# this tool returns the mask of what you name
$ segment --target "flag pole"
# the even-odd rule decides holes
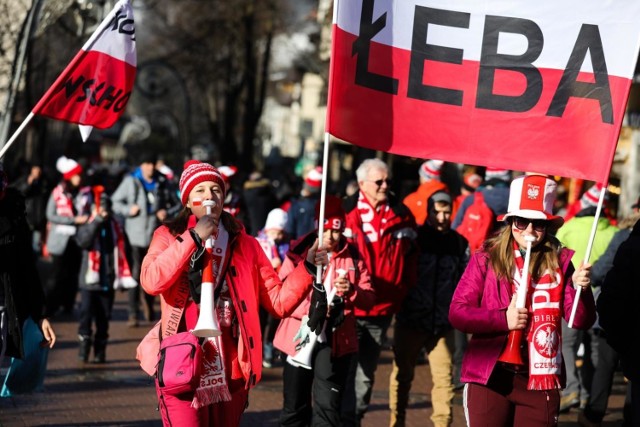
[[[129,0],[119,0],[109,13],[100,24],[69,64],[58,77],[41,98],[36,105],[12,135],[0,152],[0,161],[7,151],[28,124],[54,93],[59,83],[68,76],[78,62],[83,58],[93,45],[106,29],[122,6],[124,4],[129,2]]]
[[[327,178],[330,136],[330,134],[326,131],[324,134],[323,154],[322,169],[322,178],[320,198],[320,202],[318,224],[318,237],[319,247],[322,246],[323,241],[325,209],[325,199]],[[318,265],[317,268],[316,283],[318,284],[322,283],[322,265]]]
[[[600,216],[608,183],[606,183],[603,187],[600,193],[599,199],[594,218],[588,243],[586,250],[584,259],[581,264],[588,263],[591,253],[594,241],[597,228],[598,221]],[[572,309],[568,323],[569,327],[572,329],[575,315],[581,294],[582,288],[581,286],[577,286],[575,298],[573,304]]]

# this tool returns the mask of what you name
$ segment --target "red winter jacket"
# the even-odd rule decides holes
[[[344,240],[339,243],[343,247],[332,256],[329,264],[325,269],[325,277],[327,272],[332,271],[333,276],[337,278],[337,269],[347,270],[347,278],[354,288],[345,301],[344,314],[345,318],[343,323],[335,329],[332,342],[332,356],[337,357],[356,352],[358,348],[355,317],[353,313],[353,308],[367,309],[372,307],[375,301],[375,294],[371,286],[369,273],[361,259],[353,257],[350,249]],[[298,306],[292,315],[283,319],[276,332],[273,343],[275,347],[287,354],[292,356],[296,354],[294,338],[300,327],[302,317],[308,315],[311,301],[311,291],[307,296]],[[308,248],[314,242],[317,232],[312,232],[299,240],[298,247],[293,244],[280,270],[280,278],[286,277],[292,272],[297,264],[301,263],[305,256]],[[296,253],[300,246],[302,250]]]
[[[363,230],[363,225],[358,207],[359,192],[345,200],[343,205],[346,213],[346,226],[344,234],[350,243],[356,246],[371,276],[372,285],[376,295],[376,303],[370,310],[362,310],[355,308],[354,312],[357,317],[394,315],[398,310],[410,287],[415,285],[417,278],[417,251],[415,241],[417,235],[415,221],[409,209],[401,203],[395,204],[393,199],[389,198],[390,208],[385,214],[382,224],[382,233],[378,244],[381,249],[377,254],[368,243],[368,239]]]
[[[280,280],[257,241],[243,231],[229,236],[230,243],[227,256],[230,256],[225,278],[229,287],[240,332],[237,351],[238,362],[244,377],[246,388],[251,388],[260,380],[262,367],[262,340],[258,305],[262,305],[272,316],[279,318],[288,316],[308,293],[314,280],[304,267],[303,263],[290,274],[284,282]],[[174,237],[166,226],[161,226],[155,231],[150,247],[142,265],[141,284],[145,291],[153,295],[161,295],[161,321],[163,337],[175,333],[186,302],[180,295],[184,295],[184,287],[189,288],[187,273],[191,256],[197,247],[188,230]],[[157,361],[142,360],[143,369],[150,363]]]

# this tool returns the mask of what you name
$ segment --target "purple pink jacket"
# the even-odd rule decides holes
[[[364,310],[370,309],[375,304],[375,294],[370,281],[370,276],[362,260],[352,258],[350,250],[345,241],[344,247],[331,257],[330,264],[325,268],[325,272],[333,271],[333,275],[337,278],[337,269],[343,269],[347,271],[347,278],[353,286],[353,290],[347,297],[344,310],[345,320],[335,331],[333,335],[332,350],[333,357],[337,357],[356,352],[358,348],[355,317],[353,313],[354,306]],[[292,356],[296,354],[294,338],[300,327],[302,317],[308,314],[310,305],[311,291],[306,297],[296,308],[292,315],[283,319],[280,323],[274,338],[274,346],[288,355]],[[301,261],[306,253],[306,247],[300,256],[295,256],[295,246],[286,257],[279,274],[282,279],[292,272],[297,263]],[[301,245],[305,246],[303,237]]]
[[[251,388],[260,380],[262,367],[262,341],[259,317],[259,305],[263,306],[274,317],[280,318],[290,315],[293,310],[308,293],[312,286],[313,276],[309,274],[302,263],[288,276],[286,282],[280,280],[257,241],[243,231],[230,236],[230,243],[227,255],[230,259],[225,277],[231,293],[235,313],[237,317],[240,331],[237,352],[238,362],[246,382],[246,388]],[[148,252],[142,264],[141,285],[148,294],[161,296],[161,316],[162,332],[164,337],[178,332],[178,324],[184,310],[189,287],[187,275],[191,256],[197,248],[188,231],[174,237],[166,226],[161,226],[155,232]],[[148,372],[154,372],[157,359],[157,349],[152,349],[145,352],[139,352],[143,369]]]
[[[512,297],[511,284],[505,279],[498,280],[490,265],[488,254],[482,250],[473,255],[456,289],[450,306],[449,319],[453,327],[463,332],[473,334],[469,342],[463,358],[461,374],[461,382],[487,385],[490,376],[506,343],[509,332],[506,317],[506,311]],[[571,277],[575,269],[570,261],[574,251],[564,248],[559,252],[559,263],[564,276],[563,313],[564,319],[569,319],[576,293]],[[577,307],[573,327],[577,329],[589,329],[596,319],[595,303],[591,289],[581,292],[580,301]],[[566,384],[566,374],[563,359],[563,367],[560,380],[563,388]]]

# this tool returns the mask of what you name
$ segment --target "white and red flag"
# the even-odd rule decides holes
[[[327,125],[330,134],[360,146],[404,155],[579,178],[607,183],[640,46],[640,2],[612,0],[339,0],[334,17]]]
[[[93,127],[104,129],[112,126],[123,113],[131,94],[135,78],[137,61],[136,54],[135,28],[132,8],[129,0],[120,0],[99,26],[90,38],[33,109],[32,113],[79,124],[84,141]]]

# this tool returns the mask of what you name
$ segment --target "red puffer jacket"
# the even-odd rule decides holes
[[[290,274],[284,282],[280,280],[257,241],[242,230],[236,234],[229,234],[230,245],[226,256],[230,256],[225,278],[229,287],[238,322],[241,339],[238,340],[237,357],[247,388],[253,387],[261,379],[262,361],[262,341],[259,317],[259,305],[263,306],[269,313],[278,318],[289,316],[310,290],[314,279],[306,270],[303,263]],[[188,271],[190,258],[197,247],[188,230],[174,237],[166,226],[161,226],[155,232],[148,252],[142,264],[141,284],[145,291],[153,295],[161,295],[161,321],[163,337],[176,333],[186,302],[182,295],[188,295]],[[143,366],[147,365],[145,361],[141,361]]]

